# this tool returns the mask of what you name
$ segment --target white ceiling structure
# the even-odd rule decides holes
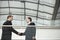
[[[9,15],[13,15],[14,17],[14,23],[17,21],[19,21],[21,25],[25,25],[26,24],[25,20],[26,16],[30,16],[33,20],[33,22],[34,22],[38,25],[50,25],[50,21],[52,18],[53,14],[56,1],[57,0],[0,0],[0,21],[3,20],[4,20],[3,23],[5,21],[7,16]],[[0,23],[2,23],[1,21]],[[2,20],[2,18],[3,18],[3,19]]]

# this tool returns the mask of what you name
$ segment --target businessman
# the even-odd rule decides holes
[[[10,26],[6,27],[8,26],[3,26],[2,29],[2,35],[1,40],[11,40],[12,32],[13,32],[18,35],[21,34],[16,31],[16,29],[15,31],[13,27],[8,27]],[[7,19],[7,21],[2,24],[4,25],[12,25],[13,16],[8,16]]]
[[[36,23],[32,22],[32,18],[31,17],[27,17],[26,19],[28,24],[28,26],[25,31],[26,32],[19,34],[21,35],[25,35],[26,36],[25,40],[36,40],[35,37],[36,33],[36,29],[35,24]]]

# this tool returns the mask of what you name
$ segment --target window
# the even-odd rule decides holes
[[[27,10],[26,11],[26,15],[30,15],[35,16],[37,15],[37,11]]]
[[[40,3],[43,4],[49,5],[54,7],[55,5],[55,1],[57,0],[40,0]]]
[[[38,17],[47,19],[51,19],[52,17],[52,15],[44,13],[40,13],[39,11],[38,16]]]
[[[13,15],[14,20],[16,20],[20,21],[24,20],[24,16],[20,15]]]
[[[0,7],[8,7],[8,1],[0,1]],[[4,4],[5,4],[5,5],[4,6]]]
[[[53,8],[46,6],[39,6],[39,10],[44,11],[42,12],[46,12],[52,14],[53,14],[54,8]]]
[[[28,1],[38,3],[38,0],[25,0]]]
[[[0,15],[0,21],[5,21],[6,20],[8,15]],[[3,19],[2,20],[2,18],[3,18]]]
[[[23,3],[16,1],[9,1],[10,5],[10,7],[19,7],[24,8],[24,3]]]
[[[11,8],[10,11],[12,14],[24,14],[24,9],[17,9]]]
[[[26,2],[26,8],[33,9],[37,10],[37,4],[29,3]]]
[[[3,9],[0,9],[0,14],[9,14],[9,9],[7,8]]]

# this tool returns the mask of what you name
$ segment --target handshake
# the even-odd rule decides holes
[[[26,34],[23,33],[18,33],[18,35],[22,36]],[[32,40],[36,40],[36,39],[33,35]]]
[[[18,35],[22,36],[26,34],[23,33],[18,33]],[[32,37],[32,40],[36,40],[36,38],[34,37]]]
[[[23,36],[25,34],[23,33],[18,33],[18,35]]]

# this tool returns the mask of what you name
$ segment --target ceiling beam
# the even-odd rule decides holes
[[[60,0],[56,0],[56,3],[54,8],[53,17],[52,15],[52,20],[56,20],[57,13],[59,8],[59,4]]]

